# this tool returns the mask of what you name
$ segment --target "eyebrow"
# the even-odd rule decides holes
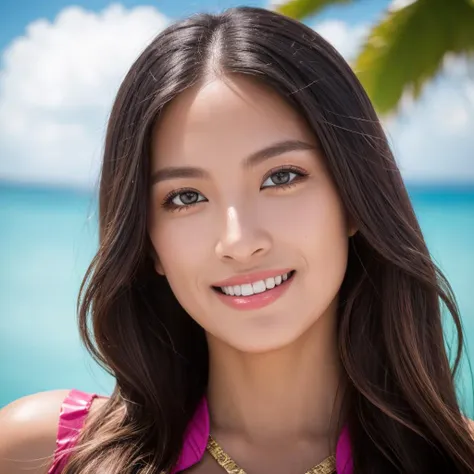
[[[293,151],[312,150],[317,149],[317,145],[308,143],[300,140],[285,140],[271,145],[255,152],[245,159],[243,164],[244,168],[250,168],[254,167],[268,159]],[[185,166],[187,167],[169,167],[158,170],[151,175],[151,186],[161,181],[182,178],[196,178],[209,179],[209,174],[204,168]]]

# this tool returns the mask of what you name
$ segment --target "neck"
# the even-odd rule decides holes
[[[286,347],[266,353],[243,353],[208,335],[210,360],[208,392],[208,397],[211,420],[211,432],[226,432],[239,435],[255,442],[264,442],[283,439],[322,438],[331,439],[335,444],[342,389],[340,363],[337,351],[335,323],[336,319],[334,315],[323,315],[303,336]]]

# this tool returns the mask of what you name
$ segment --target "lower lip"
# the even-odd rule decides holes
[[[252,310],[259,309],[268,305],[269,305],[281,297],[291,284],[294,278],[295,274],[294,274],[288,279],[272,289],[268,290],[264,292],[248,296],[236,296],[226,295],[215,290],[214,291],[223,303],[235,309],[242,310]]]

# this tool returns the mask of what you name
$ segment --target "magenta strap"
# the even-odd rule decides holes
[[[84,424],[92,403],[97,396],[96,394],[91,394],[72,389],[62,403],[59,418],[59,423],[55,450],[52,464],[47,474],[60,474],[64,468],[67,462],[68,456],[76,443],[81,430]]]

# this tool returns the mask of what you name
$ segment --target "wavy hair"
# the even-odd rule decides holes
[[[431,259],[405,187],[378,118],[362,86],[345,60],[316,32],[297,21],[263,9],[243,7],[226,10],[220,15],[198,14],[169,26],[153,40],[132,66],[119,88],[108,123],[99,190],[100,245],[82,284],[78,302],[80,333],[89,352],[117,380],[112,396],[89,421],[65,469],[64,474],[153,474],[169,471],[179,456],[185,429],[205,391],[208,377],[208,354],[204,332],[180,306],[165,278],[155,273],[152,248],[147,232],[150,184],[150,145],[153,129],[164,108],[183,91],[210,76],[241,74],[255,79],[277,91],[305,119],[319,141],[328,168],[345,208],[359,230],[350,241],[348,265],[340,296],[338,316],[338,346],[347,382],[343,411],[351,437],[355,474],[474,473],[474,443],[456,397],[455,376],[463,349],[462,326],[451,287]],[[441,312],[446,307],[455,324],[458,341],[452,366],[446,351]]]

